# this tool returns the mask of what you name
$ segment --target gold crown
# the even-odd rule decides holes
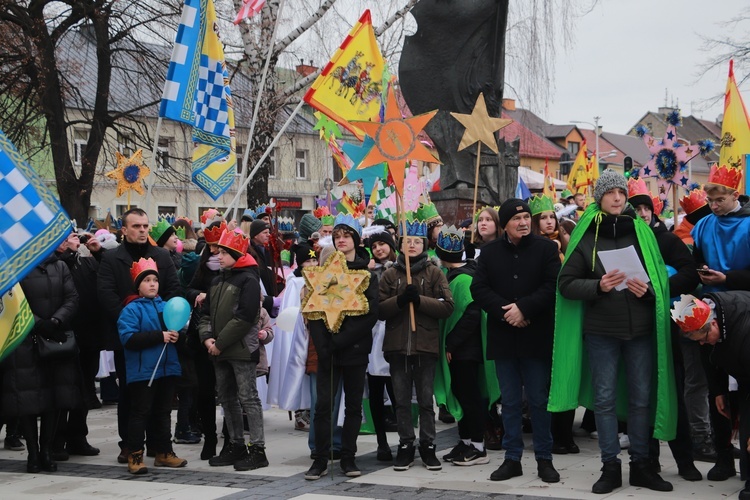
[[[708,183],[723,186],[733,190],[737,190],[742,178],[742,172],[739,168],[735,168],[725,165],[719,166],[715,164],[711,167],[708,179]]]
[[[235,251],[242,254],[246,254],[249,244],[249,238],[243,234],[241,230],[237,229],[231,231],[227,229],[223,233],[218,241],[218,245],[223,248]]]
[[[219,241],[222,235],[227,228],[226,221],[222,221],[218,226],[204,229],[204,237],[207,244],[217,244]]]
[[[130,275],[134,283],[143,273],[150,271],[154,271],[158,276],[158,268],[156,262],[151,258],[147,259],[142,257],[137,261],[133,263],[130,270]]]
[[[694,189],[685,197],[681,198],[679,202],[686,214],[690,214],[694,212],[707,204],[707,195],[705,191],[701,189]]]

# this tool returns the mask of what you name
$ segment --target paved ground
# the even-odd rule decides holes
[[[674,484],[675,492],[664,494],[627,486],[605,496],[591,494],[590,487],[598,477],[600,465],[596,442],[588,438],[578,438],[581,454],[555,456],[555,464],[563,477],[560,483],[549,485],[537,479],[533,456],[528,452],[523,460],[525,475],[502,483],[488,481],[489,474],[502,463],[503,451],[492,452],[489,465],[462,467],[445,464],[442,471],[427,471],[418,459],[408,472],[396,472],[388,465],[375,460],[375,436],[360,436],[357,463],[364,473],[360,478],[350,479],[340,474],[337,462],[328,470],[334,472],[318,481],[305,481],[303,475],[311,463],[307,446],[307,433],[294,431],[285,411],[270,409],[265,414],[267,453],[271,466],[260,470],[238,473],[231,468],[214,468],[199,459],[201,445],[175,445],[176,454],[189,460],[188,467],[178,470],[150,468],[150,473],[144,476],[129,476],[126,466],[117,464],[115,458],[118,452],[114,406],[90,412],[90,442],[103,450],[99,457],[76,457],[60,464],[56,474],[25,474],[26,453],[0,449],[0,489],[3,498],[108,499],[128,498],[171,499],[258,498],[314,500],[325,498],[439,499],[472,498],[592,498],[623,499],[641,498],[700,499],[735,498],[743,485],[737,477],[724,482],[685,482],[677,476],[676,467],[666,446],[662,446],[663,477]],[[438,457],[457,441],[456,427],[438,423]],[[697,467],[705,474],[712,465],[698,462]],[[390,437],[392,446],[398,441],[393,433]]]

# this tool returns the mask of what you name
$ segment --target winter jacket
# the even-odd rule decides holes
[[[750,204],[746,204],[737,211],[721,216],[711,214],[699,220],[691,232],[691,236],[695,239],[694,257],[699,266],[706,265],[711,269],[723,272],[727,276],[724,285],[704,285],[704,291],[750,290]]]
[[[659,249],[665,264],[675,269],[676,273],[669,278],[669,297],[678,297],[682,294],[688,294],[694,291],[700,282],[696,263],[687,246],[680,237],[668,230],[665,224],[654,214],[650,225],[655,235]]]
[[[471,288],[473,298],[487,314],[487,359],[495,359],[520,357],[551,360],[551,354],[554,330],[555,284],[560,268],[558,245],[545,237],[532,234],[525,236],[515,246],[505,234],[482,246],[477,263],[477,268]],[[528,326],[520,328],[511,325],[505,321],[503,305],[516,304],[526,320],[530,322]]]
[[[720,340],[714,345],[704,344],[701,348],[711,399],[718,395],[725,395],[729,393],[728,382],[728,375],[734,377],[742,384],[750,383],[750,292],[744,291],[731,291],[729,292],[717,292],[706,294],[704,298],[712,300],[716,305],[716,319],[719,324]]]
[[[200,263],[200,255],[194,252],[184,252],[182,255],[181,264],[178,272],[178,276],[181,286],[187,288],[190,284],[197,270]]]
[[[627,289],[610,291],[605,293],[600,290],[599,283],[605,272],[600,260],[594,256],[601,251],[634,247],[642,264],[645,268],[644,260],[635,229],[633,216],[626,214],[617,216],[611,215],[603,215],[600,223],[592,222],[573,252],[569,254],[560,274],[558,282],[560,293],[567,299],[585,301],[583,334],[596,334],[627,340],[654,333],[655,300],[652,285],[648,284],[649,290],[640,299]],[[656,237],[651,233],[646,233],[648,237]],[[595,259],[592,270],[592,258]]]
[[[269,367],[268,358],[266,352],[265,345],[269,344],[274,338],[274,331],[271,325],[270,317],[265,309],[261,308],[259,310],[260,315],[258,322],[248,335],[254,335],[259,343],[259,360],[256,369],[256,376],[268,375],[269,371]],[[261,330],[265,331],[267,335],[262,341],[259,338],[259,334]],[[246,344],[251,345],[250,338],[249,340],[246,335]]]
[[[440,335],[439,320],[449,317],[453,313],[454,302],[446,277],[432,259],[427,259],[427,252],[410,259],[412,283],[419,289],[420,304],[414,307],[416,327],[416,331],[412,332],[410,321],[410,305],[400,308],[397,302],[397,297],[404,292],[407,285],[404,254],[399,255],[397,262],[384,272],[379,286],[380,308],[379,319],[386,321],[386,328],[383,346],[383,353],[399,353],[407,355],[425,354],[437,356],[439,351],[439,341]]]
[[[471,361],[482,362],[484,358],[483,354],[481,328],[482,314],[481,306],[469,297],[465,300],[471,300],[464,312],[451,331],[447,333],[445,341],[445,350],[451,353],[452,360],[461,361]],[[449,284],[460,275],[466,275],[474,277],[477,267],[476,261],[468,260],[464,266],[449,269],[446,276]],[[470,297],[470,289],[466,286],[465,292]],[[458,297],[454,297],[454,301],[458,301]]]
[[[123,347],[126,366],[126,379],[128,384],[143,381],[149,381],[156,367],[155,379],[170,376],[181,376],[181,368],[175,343],[165,343],[163,333],[167,329],[163,322],[164,302],[158,296],[153,299],[138,297],[128,303],[122,311],[118,320],[118,330],[121,343]],[[157,369],[157,363],[163,350],[164,353]]]
[[[74,332],[78,346],[81,351],[99,351],[102,347],[102,331],[104,327],[104,319],[97,292],[97,280],[99,264],[95,257],[83,257],[78,252],[67,251],[55,254],[66,264],[72,276],[79,299],[78,308],[71,321],[71,326]]]
[[[133,263],[133,258],[126,247],[127,243],[123,243],[118,247],[103,254],[99,269],[97,288],[100,302],[105,319],[105,327],[103,333],[103,350],[118,350],[122,349],[117,328],[117,322],[127,297],[136,293],[130,270]],[[133,245],[140,247],[144,258],[151,258],[156,262],[159,273],[159,296],[165,301],[182,294],[174,265],[168,251],[162,248],[146,244],[146,245]]]
[[[241,360],[259,361],[259,344],[257,335],[253,338],[246,336],[259,320],[260,288],[256,261],[250,254],[244,254],[231,269],[222,269],[212,283],[203,306],[203,314],[200,320],[199,331],[201,343],[210,338],[216,339],[216,346],[221,352],[216,361]]]
[[[80,367],[76,358],[69,360],[52,363],[40,359],[35,345],[38,333],[34,328],[18,346],[0,365],[3,372],[2,405],[2,414],[8,417],[35,415],[54,410],[79,408],[82,404],[81,381]],[[35,321],[57,318],[61,324],[59,329],[63,331],[69,328],[78,305],[78,297],[72,277],[66,265],[53,254],[33,269],[20,283],[34,317]]]
[[[338,332],[334,333],[327,329],[325,323],[322,319],[308,321],[310,336],[316,350],[319,370],[332,365],[343,366],[368,365],[368,356],[372,347],[372,329],[377,321],[379,308],[378,299],[378,282],[376,277],[370,272],[369,284],[364,293],[369,305],[368,313],[356,316],[345,316]],[[353,262],[346,262],[349,270],[368,270],[369,256],[364,249],[358,249]]]
[[[260,280],[266,292],[263,302],[263,307],[270,314],[273,308],[273,297],[278,295],[276,283],[276,277],[271,266],[271,260],[267,249],[260,245],[250,244],[249,252],[255,260],[257,264],[257,270]]]

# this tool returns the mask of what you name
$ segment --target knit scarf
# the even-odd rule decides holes
[[[652,402],[654,437],[666,441],[674,439],[676,432],[676,414],[677,402],[670,337],[668,280],[666,268],[651,228],[642,219],[636,218],[634,222],[636,234],[643,256],[646,270],[655,293],[655,323],[653,336],[657,361]],[[560,294],[558,286],[556,297],[556,314],[551,381],[548,411],[559,412],[574,409],[581,405],[593,409],[594,396],[588,359],[584,354],[582,330],[585,305],[583,301],[567,299]],[[563,268],[592,223],[599,224],[604,215],[598,204],[592,204],[586,209],[571,236],[563,264]],[[622,367],[618,383],[617,412],[620,419],[627,420],[627,386]],[[591,259],[596,258],[596,245]]]

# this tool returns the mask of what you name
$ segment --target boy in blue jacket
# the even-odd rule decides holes
[[[143,449],[146,425],[149,420],[153,423],[149,428],[149,440],[157,451],[154,466],[183,467],[188,462],[176,456],[171,446],[171,408],[176,382],[181,373],[177,352],[174,344],[179,338],[178,332],[167,329],[163,321],[164,301],[158,296],[159,286],[158,269],[155,260],[142,258],[133,264],[130,271],[138,295],[129,296],[118,320],[118,332],[123,346],[126,366],[126,378],[131,401],[131,412],[128,427],[128,447],[131,452],[128,458],[128,471],[133,474],[143,474],[148,471],[143,462]],[[149,384],[153,373],[154,377],[153,383]]]

